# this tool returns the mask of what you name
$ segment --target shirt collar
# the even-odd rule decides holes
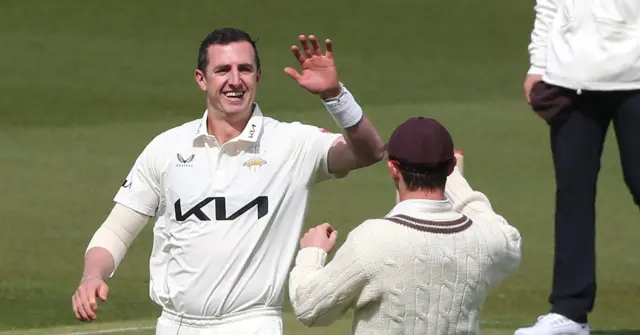
[[[391,210],[386,216],[387,217],[399,214],[404,214],[410,211],[414,211],[425,213],[442,213],[449,212],[453,211],[453,207],[451,203],[448,199],[442,200],[414,199],[409,199],[400,202],[394,206]]]
[[[237,138],[237,140],[251,142],[256,142],[262,130],[263,122],[263,114],[260,109],[257,103],[254,103],[252,115],[249,120],[242,132]],[[204,114],[201,119],[200,123],[194,138],[198,138],[201,136],[209,136],[207,126],[208,114],[208,110],[205,110]]]

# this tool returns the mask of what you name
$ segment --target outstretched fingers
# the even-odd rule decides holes
[[[300,64],[303,64],[305,60],[304,56],[301,54],[300,49],[296,46],[294,44],[291,48],[292,53],[297,60]]]
[[[309,57],[309,58],[313,56],[313,53],[310,47],[306,36],[304,35],[299,35],[299,40],[307,57]]]
[[[317,39],[314,35],[310,35],[309,38],[313,50],[312,50],[314,55],[317,56],[322,56],[322,49]]]
[[[286,67],[284,70],[285,73],[292,78],[297,81],[300,77],[301,76],[299,72],[294,69],[290,67]]]
[[[323,52],[320,43],[315,35],[309,35],[308,39],[306,35],[304,35],[299,35],[298,38],[302,47],[304,51],[304,56],[303,54],[298,46],[292,44],[291,50],[294,56],[301,65],[302,65],[307,58],[311,58],[315,56],[322,56]],[[324,43],[325,43],[326,50],[325,55],[330,58],[334,57],[333,56],[333,42],[329,39],[325,39]]]
[[[326,39],[325,41],[326,51],[326,56],[332,58],[333,56],[333,47],[332,42],[330,39]]]

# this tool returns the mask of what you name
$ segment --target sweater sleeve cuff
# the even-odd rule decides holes
[[[316,247],[308,247],[306,248],[302,248],[298,253],[296,260],[296,265],[316,265],[321,267],[325,264],[327,253],[323,249]]]
[[[445,194],[453,204],[455,209],[459,203],[460,204],[464,202],[473,195],[474,192],[466,180],[459,171],[458,167],[455,167],[453,172],[448,176],[445,189]]]

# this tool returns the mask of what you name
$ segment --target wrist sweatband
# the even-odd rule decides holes
[[[341,84],[341,92],[337,97],[329,99],[323,99],[322,101],[325,107],[334,119],[340,128],[345,129],[353,126],[361,120],[363,113],[361,106],[356,101],[352,94]]]

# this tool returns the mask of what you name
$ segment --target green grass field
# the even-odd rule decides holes
[[[533,322],[536,316],[546,311],[552,271],[554,185],[546,125],[523,103],[522,80],[528,65],[526,49],[534,1],[424,0],[393,0],[298,2],[292,0],[215,2],[122,1],[16,0],[0,2],[0,210],[0,334],[88,334],[100,330],[152,326],[160,311],[148,298],[148,259],[151,243],[151,226],[144,228],[115,277],[110,280],[110,300],[100,306],[98,324],[85,325],[74,320],[70,299],[82,272],[82,256],[89,239],[113,206],[111,200],[139,152],[154,135],[170,127],[201,116],[205,103],[193,79],[198,44],[207,32],[219,26],[244,27],[257,38],[263,65],[263,81],[257,98],[264,112],[281,120],[306,122],[336,130],[335,125],[320,103],[284,74],[283,67],[296,64],[288,49],[300,33],[332,38],[341,79],[351,90],[386,139],[395,126],[410,116],[423,115],[440,119],[453,133],[457,148],[465,151],[465,174],[473,187],[487,194],[496,210],[522,231],[523,261],[520,269],[490,295],[483,313],[485,334],[511,334],[514,328]],[[598,212],[598,297],[592,319],[593,327],[622,335],[640,327],[634,308],[640,301],[640,265],[635,259],[640,230],[635,221],[639,212],[623,184],[613,132],[606,146],[599,185]],[[394,191],[383,164],[355,172],[345,180],[321,184],[314,192],[306,226],[328,221],[345,233],[366,218],[384,215],[393,204]],[[286,334],[349,334],[349,318],[326,328],[307,330],[286,312]],[[124,330],[112,334],[154,334],[152,329]]]

